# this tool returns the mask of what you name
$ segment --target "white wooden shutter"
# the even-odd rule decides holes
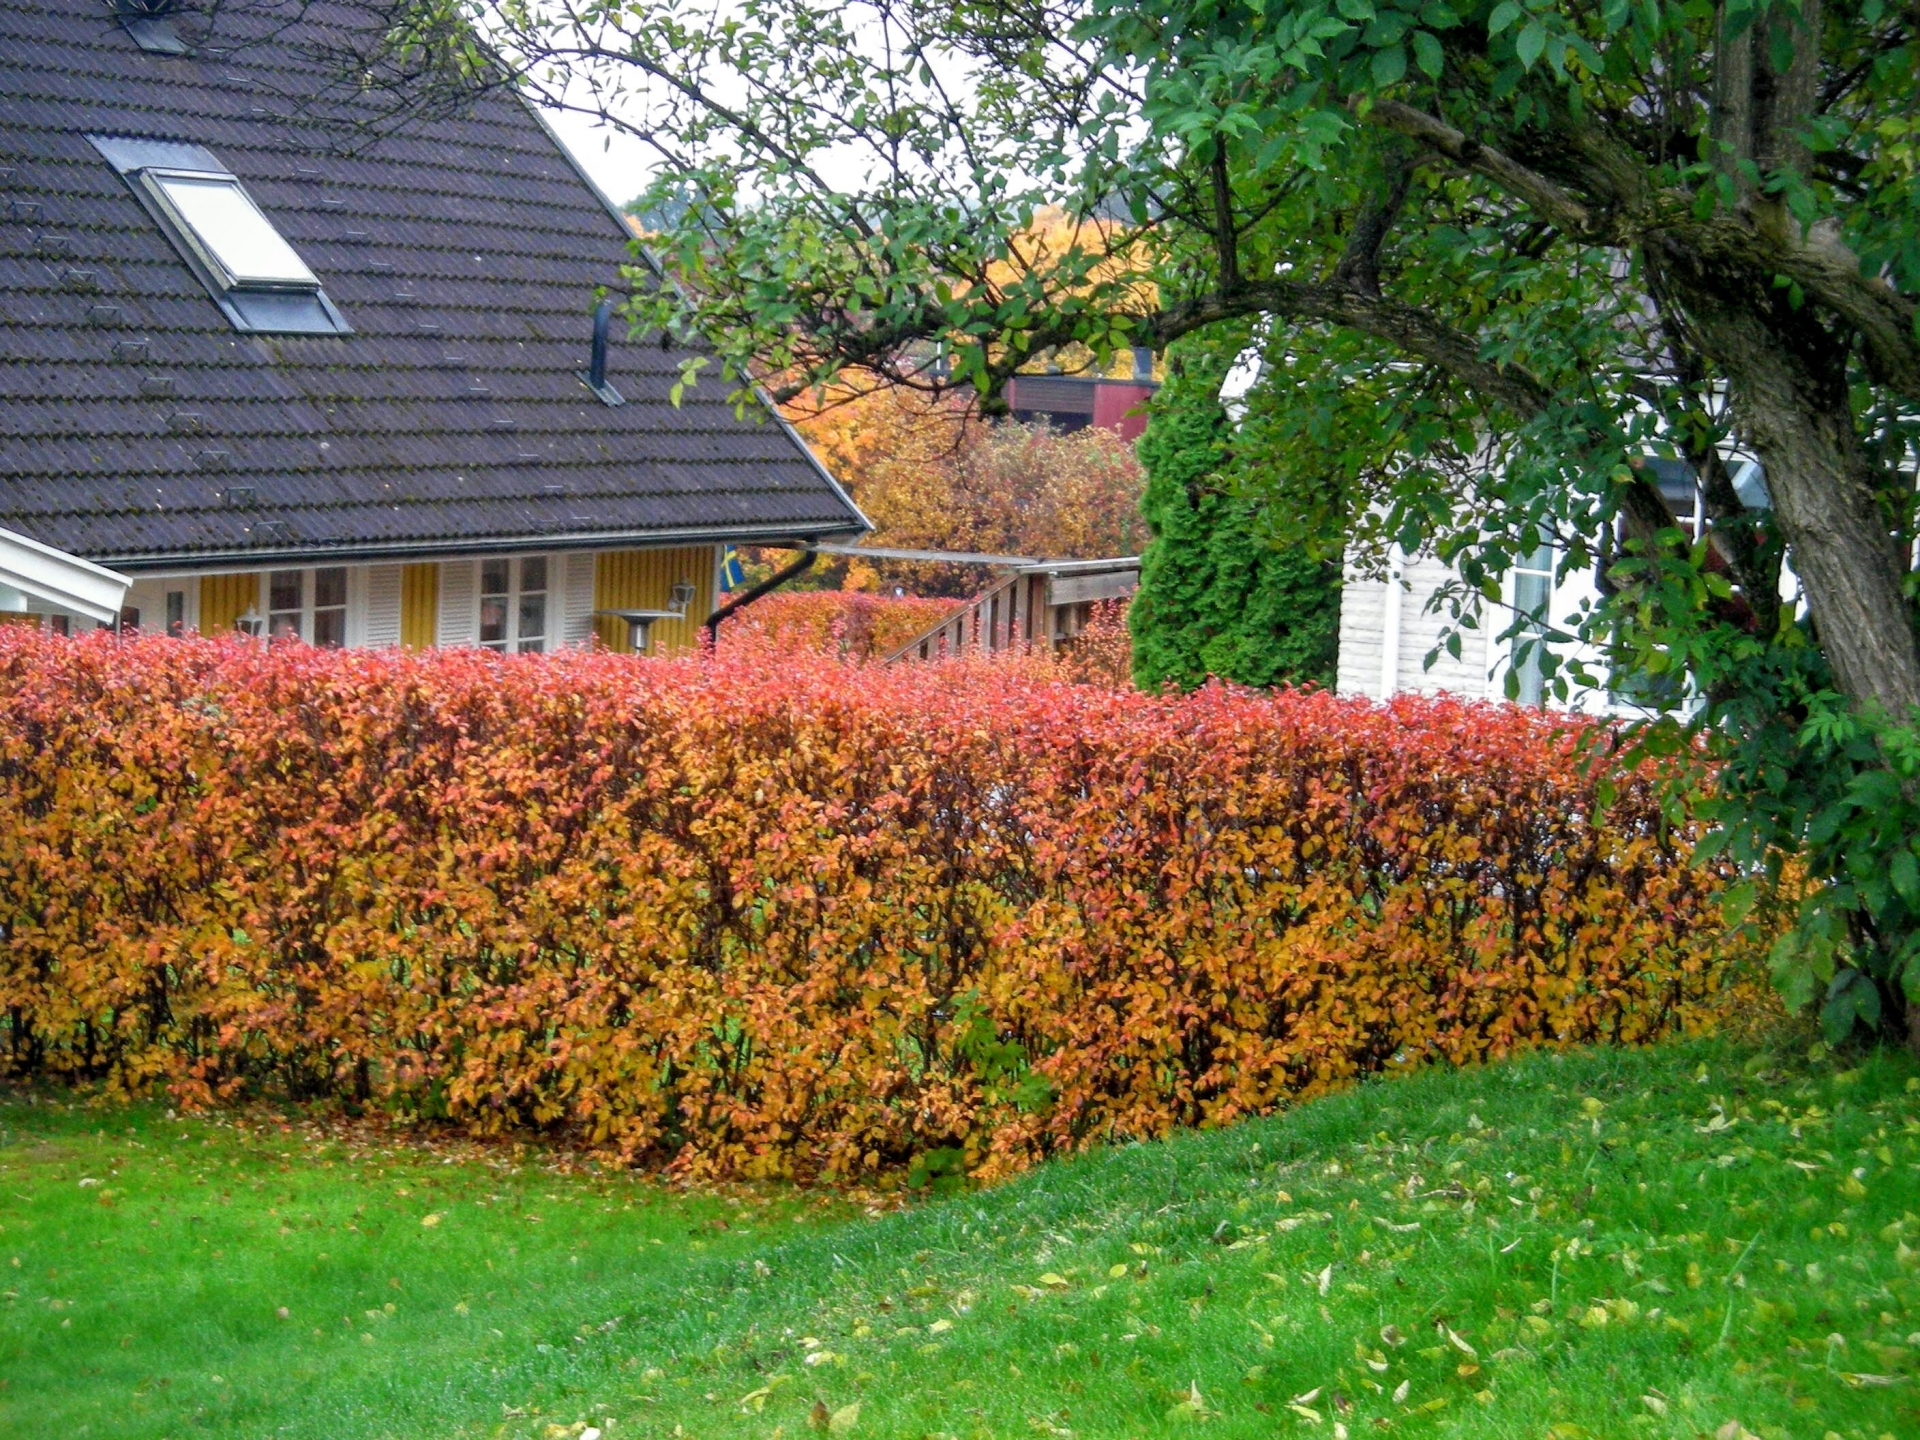
[[[359,608],[361,619],[360,632],[356,643],[367,648],[391,648],[400,644],[402,567],[395,565],[366,567],[362,586],[363,602]]]
[[[596,556],[589,552],[573,552],[556,559],[562,578],[562,641],[567,646],[584,647],[590,644],[593,637],[593,618],[596,565]]]
[[[441,563],[440,568],[439,605],[437,633],[437,644],[442,647],[472,646],[477,642],[478,562],[473,560],[455,560]]]

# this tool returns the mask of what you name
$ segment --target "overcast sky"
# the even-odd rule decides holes
[[[549,121],[580,163],[616,204],[623,204],[640,193],[648,181],[647,165],[657,157],[635,139],[594,124],[590,118],[576,113],[549,110],[545,112]]]

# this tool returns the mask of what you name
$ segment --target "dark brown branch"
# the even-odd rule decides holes
[[[1227,161],[1225,136],[1215,136],[1211,167],[1214,216],[1213,221],[1214,239],[1220,274],[1220,289],[1230,292],[1238,288],[1241,283],[1238,255],[1238,236],[1233,210],[1233,195]]]
[[[1343,252],[1331,277],[1336,285],[1375,298],[1381,295],[1378,267],[1379,253],[1405,201],[1414,169],[1411,157],[1396,157],[1389,165],[1384,188],[1371,194],[1355,220]]]
[[[1437,118],[1397,101],[1375,101],[1365,118],[1408,137],[1444,157],[1473,170],[1522,201],[1560,230],[1584,240],[1605,241],[1611,227],[1602,225],[1590,209],[1560,185],[1492,147],[1487,146]]]

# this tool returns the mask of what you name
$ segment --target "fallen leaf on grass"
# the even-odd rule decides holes
[[[1399,1386],[1391,1393],[1392,1404],[1404,1404],[1410,1393],[1410,1380],[1403,1380]]]
[[[1200,1419],[1209,1418],[1211,1414],[1195,1379],[1191,1384],[1184,1397],[1167,1411],[1168,1420],[1187,1418]]]
[[[421,1219],[421,1225],[425,1228],[432,1228],[437,1226],[441,1222],[442,1216],[437,1213],[429,1213]]]

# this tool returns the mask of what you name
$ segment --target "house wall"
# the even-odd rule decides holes
[[[1512,623],[1513,584],[1508,580],[1502,606],[1483,604],[1477,612],[1478,628],[1459,630],[1460,657],[1441,652],[1430,668],[1424,663],[1450,622],[1447,612],[1429,613],[1429,601],[1457,572],[1432,556],[1406,556],[1393,552],[1388,579],[1362,577],[1350,563],[1343,584],[1336,685],[1339,693],[1382,699],[1398,693],[1451,694],[1470,699],[1505,700],[1507,674],[1513,659],[1513,642],[1496,638]],[[1554,623],[1563,625],[1598,596],[1590,571],[1564,576],[1555,585],[1547,613]],[[1576,710],[1611,711],[1619,708],[1604,689],[1575,691],[1565,703]],[[1556,646],[1563,660],[1580,659],[1598,671],[1601,658],[1588,646]]]
[[[665,609],[675,583],[692,582],[696,590],[684,620],[656,622],[652,628],[651,642],[653,654],[684,650],[697,644],[701,624],[714,609],[720,552],[717,546],[698,546],[666,549],[598,553],[593,589],[593,609]],[[596,632],[607,648],[630,654],[629,627],[615,617],[601,616],[592,621]]]
[[[123,603],[123,620],[129,611],[137,612],[138,622],[143,629],[158,631],[166,627],[169,610],[168,599],[170,595],[178,595],[183,628],[190,631],[199,628],[201,586],[197,577],[177,577],[169,579],[138,579],[129,587]]]
[[[701,625],[716,605],[720,546],[703,545],[671,548],[549,554],[550,635],[556,645],[581,646],[597,637],[608,649],[629,653],[628,626],[617,618],[593,615],[598,609],[666,609],[675,583],[689,581],[696,588],[685,619],[656,623],[652,631],[653,653],[671,653],[697,645]],[[479,602],[479,559],[348,567],[347,641],[350,646],[423,648],[476,644]],[[142,603],[142,628],[162,629],[165,589],[188,587],[188,626],[208,635],[230,634],[245,612],[265,613],[264,571],[140,580],[129,603]]]
[[[668,549],[548,554],[553,645],[578,647],[597,639],[613,652],[631,653],[629,625],[616,617],[595,615],[601,609],[668,609],[674,585],[687,580],[695,590],[684,617],[653,624],[650,651],[661,654],[684,651],[699,644],[705,619],[718,605],[723,546],[694,546]],[[347,566],[346,643],[349,648],[424,648],[476,644],[479,595],[478,559],[402,565]],[[140,629],[157,634],[166,630],[170,593],[180,595],[183,629],[211,636],[234,634],[243,614],[266,615],[265,570],[198,575],[165,575],[137,580],[126,592],[126,609],[135,612]],[[1068,636],[1084,625],[1088,603],[1058,607],[1074,616],[1059,632]],[[46,615],[0,609],[0,623],[43,624]]]
[[[1492,642],[1485,610],[1479,612],[1480,628],[1459,630],[1460,656],[1441,650],[1431,667],[1425,662],[1447,628],[1448,615],[1428,612],[1428,601],[1452,576],[1452,569],[1431,556],[1406,556],[1396,549],[1390,557],[1388,578],[1361,576],[1350,563],[1343,583],[1336,683],[1339,693],[1364,695],[1378,699],[1401,693],[1450,693],[1481,700],[1499,692],[1490,683],[1506,648]],[[1493,632],[1503,628],[1496,615]]]
[[[401,566],[399,644],[408,649],[430,649],[435,644],[439,593],[439,566],[431,562]]]
[[[258,608],[260,577],[258,571],[233,574],[200,576],[198,630],[206,636],[233,634],[238,618],[250,608]]]

